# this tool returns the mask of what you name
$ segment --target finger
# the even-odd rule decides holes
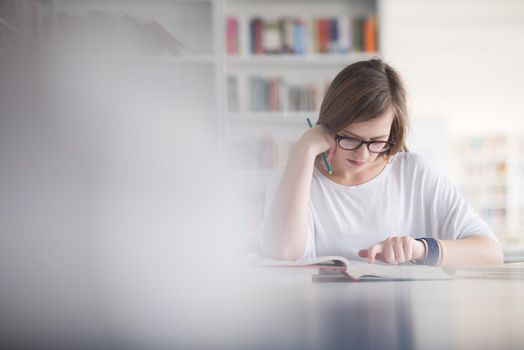
[[[326,153],[326,157],[329,163],[331,164],[331,160],[333,156],[335,151],[335,147],[330,147]]]
[[[368,249],[363,249],[358,252],[358,256],[362,258],[366,258],[368,255]]]
[[[413,258],[414,243],[412,239],[406,239],[403,244],[405,257],[406,261],[407,262],[411,261]]]
[[[395,254],[394,249],[391,243],[388,243],[384,248],[385,259],[387,263],[392,264],[396,264],[395,259]]]
[[[398,239],[399,240],[395,240],[393,247],[395,255],[395,262],[399,264],[403,264],[405,262],[405,258],[403,244],[402,240]]]
[[[384,253],[380,253],[376,255],[375,258],[377,260],[381,261],[385,263],[387,263],[386,259],[385,258]]]
[[[378,254],[383,253],[383,246],[382,244],[378,244],[373,246],[368,250],[368,263],[373,264],[375,261],[375,256]]]

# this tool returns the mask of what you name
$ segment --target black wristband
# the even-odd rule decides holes
[[[425,243],[426,249],[427,249],[425,257],[422,263],[422,264],[427,265],[433,266],[437,265],[438,262],[440,258],[440,248],[437,240],[433,238],[418,238],[415,240]]]

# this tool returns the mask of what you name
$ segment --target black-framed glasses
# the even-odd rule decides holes
[[[370,152],[375,153],[383,153],[389,150],[395,143],[394,141],[365,141],[357,138],[338,135],[335,136],[339,147],[345,150],[356,150],[360,148],[365,143]]]

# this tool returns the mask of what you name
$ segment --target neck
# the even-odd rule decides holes
[[[335,182],[343,185],[354,186],[363,184],[370,181],[381,173],[387,163],[387,158],[379,156],[371,163],[369,168],[364,171],[356,173],[347,171],[341,167],[337,167],[336,164],[333,164],[333,171],[331,175],[325,170],[321,163],[316,163],[318,164],[317,168],[327,177]]]

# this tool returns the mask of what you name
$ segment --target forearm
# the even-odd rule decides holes
[[[502,264],[504,260],[503,253],[499,245],[488,237],[478,236],[470,236],[465,238],[456,240],[441,240],[443,254],[440,266],[446,268],[455,268],[461,266],[488,265]]]
[[[289,159],[279,184],[263,229],[262,245],[265,252],[274,258],[287,259],[296,259],[304,253],[307,236],[308,205],[310,197],[310,191],[313,168],[316,155],[314,151],[297,143]]]

